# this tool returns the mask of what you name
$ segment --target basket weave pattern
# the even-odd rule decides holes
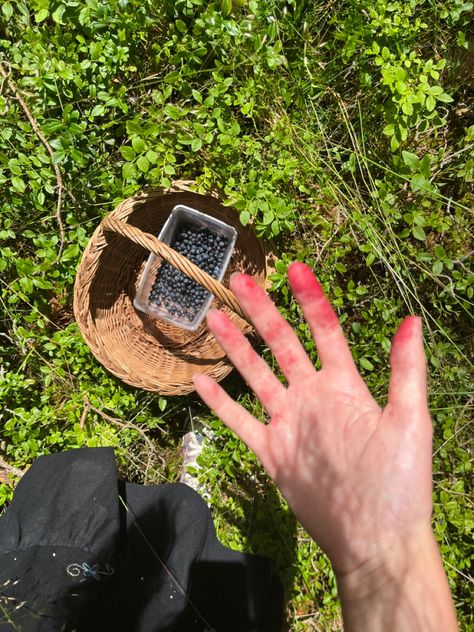
[[[184,395],[193,391],[192,374],[205,373],[217,380],[222,379],[233,369],[222,349],[204,322],[195,332],[185,330],[136,310],[132,303],[149,252],[124,236],[104,229],[101,223],[94,233],[85,251],[77,273],[74,291],[74,312],[82,335],[96,358],[112,373],[128,384],[166,395]],[[265,287],[268,273],[268,257],[264,245],[249,227],[242,227],[235,211],[222,205],[217,194],[201,195],[191,191],[187,182],[175,182],[171,188],[141,194],[123,201],[106,219],[120,220],[154,236],[159,233],[173,207],[178,204],[190,206],[234,226],[238,233],[235,249],[222,284],[227,287],[230,275],[237,270],[253,276],[260,286]],[[251,326],[236,314],[215,299],[212,305],[224,310],[244,333],[251,332]]]

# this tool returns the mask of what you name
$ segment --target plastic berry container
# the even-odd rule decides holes
[[[194,281],[154,254],[150,254],[144,269],[134,301],[135,308],[150,315],[190,331],[195,331],[201,324],[212,303],[213,295]],[[178,205],[173,208],[157,238],[190,260],[218,281],[222,281],[232,255],[237,237],[237,231],[231,226],[217,219],[185,205]]]

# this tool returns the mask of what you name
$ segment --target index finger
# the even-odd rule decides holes
[[[265,291],[257,285],[249,275],[243,274],[234,274],[231,279],[230,285],[239,302],[252,321],[256,329],[268,345],[289,383],[301,379],[314,371],[313,365],[307,355],[296,334],[279,312]]]

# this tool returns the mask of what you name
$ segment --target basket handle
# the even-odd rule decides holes
[[[122,221],[106,217],[101,224],[103,230],[120,234],[146,249],[163,258],[163,259],[202,286],[214,295],[223,303],[247,322],[248,318],[244,313],[233,293],[227,288],[188,259],[154,236],[126,223]]]

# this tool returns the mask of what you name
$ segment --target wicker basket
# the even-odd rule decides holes
[[[140,194],[124,201],[101,222],[87,246],[77,273],[74,291],[74,313],[82,334],[95,357],[110,371],[128,384],[165,395],[184,395],[193,391],[192,374],[205,372],[217,380],[222,379],[233,369],[222,349],[204,322],[195,332],[187,331],[134,309],[133,299],[150,250],[173,262],[177,267],[212,291],[220,299],[214,299],[213,305],[226,311],[245,334],[253,329],[239,314],[239,306],[232,294],[226,287],[233,271],[244,271],[253,276],[258,284],[265,288],[269,269],[269,257],[264,243],[258,239],[250,228],[241,226],[235,210],[222,206],[218,194],[200,195],[190,189],[191,182],[176,182],[169,189]],[[238,233],[237,242],[222,285],[198,270],[186,259],[153,237],[158,234],[172,209],[177,204],[188,205],[234,226]]]

